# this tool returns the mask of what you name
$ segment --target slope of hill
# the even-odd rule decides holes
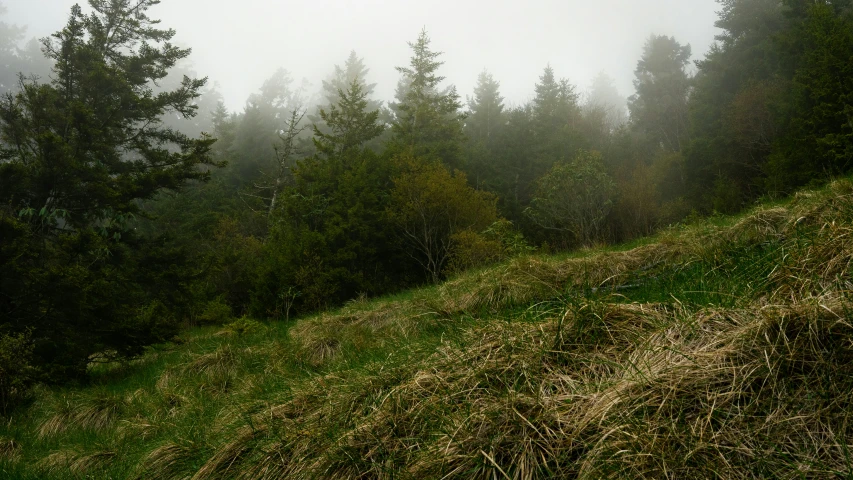
[[[239,321],[226,328],[197,329],[127,365],[96,365],[92,386],[39,390],[37,400],[0,426],[0,475],[4,478],[138,478],[189,479],[322,478],[850,478],[853,474],[853,330],[850,268],[853,251],[853,181],[840,179],[821,191],[803,192],[785,203],[761,207],[737,218],[717,218],[671,229],[634,245],[553,257],[531,256],[463,275],[441,285],[375,301],[357,300],[340,309],[287,325]]]

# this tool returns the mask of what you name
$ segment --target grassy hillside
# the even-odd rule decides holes
[[[853,252],[853,182],[841,179],[821,191],[801,193],[786,203],[761,207],[739,218],[720,218],[671,229],[634,245],[554,257],[532,256],[467,274],[439,286],[374,301],[353,301],[344,308],[286,325],[242,321],[225,328],[198,329],[128,365],[96,365],[92,386],[41,390],[36,401],[0,427],[0,478],[152,478],[177,479],[344,478],[853,478],[853,335],[850,264]]]

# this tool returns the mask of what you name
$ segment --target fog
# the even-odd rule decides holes
[[[542,69],[550,63],[559,77],[566,77],[583,92],[597,73],[603,71],[614,78],[624,97],[633,94],[633,72],[649,34],[666,34],[692,46],[694,60],[703,57],[718,30],[713,25],[718,7],[714,0],[537,0],[526,2],[499,0],[434,0],[429,2],[405,0],[324,0],[271,2],[267,0],[165,0],[149,13],[177,32],[175,42],[193,49],[191,60],[195,71],[217,83],[230,110],[241,110],[248,96],[280,66],[290,71],[294,79],[310,81],[309,95],[320,90],[320,81],[329,75],[335,64],[342,64],[351,50],[355,50],[369,67],[379,100],[391,100],[399,76],[394,67],[408,64],[410,52],[406,42],[414,40],[423,27],[429,32],[434,50],[444,51],[441,74],[457,87],[463,98],[471,93],[479,72],[487,68],[501,84],[501,92],[509,104],[520,104],[529,100]],[[43,37],[63,27],[74,0],[4,0],[9,13],[0,21],[27,26],[26,38]]]

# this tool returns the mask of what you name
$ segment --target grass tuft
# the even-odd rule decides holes
[[[119,417],[126,405],[125,400],[107,392],[103,391],[87,396],[63,397],[58,403],[54,405],[53,412],[49,417],[42,422],[38,429],[38,438],[45,438],[52,437],[70,430],[84,430],[95,431],[104,430],[112,426]]]
[[[0,437],[0,460],[15,461],[19,459],[21,454],[21,445],[13,439],[8,438]]]

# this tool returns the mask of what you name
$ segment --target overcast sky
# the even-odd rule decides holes
[[[198,73],[218,83],[230,109],[241,110],[248,96],[279,67],[285,67],[297,81],[306,78],[317,91],[323,78],[354,49],[371,69],[369,81],[378,83],[376,93],[380,100],[391,99],[399,76],[393,67],[407,65],[411,53],[406,42],[415,40],[422,27],[428,30],[434,49],[445,52],[440,73],[456,86],[463,98],[471,93],[479,72],[487,68],[501,83],[501,91],[509,104],[520,104],[532,98],[533,87],[546,64],[550,63],[558,76],[567,78],[583,92],[600,70],[614,77],[622,95],[631,96],[633,72],[649,34],[667,34],[693,47],[694,60],[702,57],[714,40],[717,3],[713,0],[421,0],[164,0],[149,13],[177,31],[176,42],[193,48],[192,62]],[[0,0],[10,10],[4,21],[28,26],[27,37],[43,37],[63,27],[74,0]]]

